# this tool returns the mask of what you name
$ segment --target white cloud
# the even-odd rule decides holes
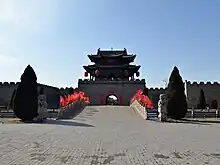
[[[13,27],[15,29],[24,29],[30,31],[37,32],[41,32],[53,21],[55,17],[54,16],[56,12],[58,1],[54,0],[0,0],[0,25]]]

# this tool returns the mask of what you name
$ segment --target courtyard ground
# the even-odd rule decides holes
[[[64,120],[60,121],[50,120],[46,123],[42,124],[0,124],[0,165],[45,165],[62,165],[66,164],[73,165],[101,165],[114,164],[119,165],[123,164],[142,165],[182,165],[186,164],[191,165],[200,165],[207,164],[220,165],[220,124],[216,123],[200,122],[168,123],[161,123],[153,121],[145,121],[129,107],[117,106],[89,106],[73,120]]]

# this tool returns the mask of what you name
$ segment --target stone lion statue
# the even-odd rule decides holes
[[[45,89],[41,88],[39,93],[38,100],[38,115],[39,113],[38,118],[41,122],[42,121],[47,118],[47,107],[46,96],[44,94],[44,90]]]

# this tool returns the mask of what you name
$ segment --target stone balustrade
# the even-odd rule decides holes
[[[75,101],[75,102],[70,104],[66,106],[61,108],[58,114],[58,119],[72,119],[74,117],[84,109],[87,105],[88,104],[82,101]]]
[[[188,109],[187,113],[185,117],[186,118],[219,118],[220,116],[220,110],[216,109],[203,110],[201,109]],[[153,109],[148,112],[148,110],[136,100],[135,101],[130,104],[130,105],[140,116],[146,120],[152,118],[152,115],[155,118],[157,118],[158,113],[157,109]]]
[[[220,116],[220,110],[216,109],[203,110],[201,109],[188,109],[188,111],[186,115],[186,118],[219,118]]]
[[[72,119],[74,117],[84,109],[87,105],[85,102],[81,101],[75,101],[75,102],[70,104],[66,106],[61,108],[62,109],[47,109],[47,118],[51,118],[66,119]],[[0,116],[1,118],[8,117],[16,117],[13,111],[13,110],[5,108],[0,108]]]
[[[138,114],[146,120],[148,119],[148,116],[146,108],[140,104],[137,100],[134,100],[130,105]]]

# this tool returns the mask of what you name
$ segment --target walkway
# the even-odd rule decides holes
[[[119,165],[123,164],[142,165],[177,165],[192,164],[196,165],[209,164],[214,164],[219,165],[220,157],[220,124],[200,124],[162,123],[150,121],[146,121],[141,118],[129,107],[122,107],[102,106],[98,107],[92,106],[87,108],[72,121],[50,121],[46,124],[0,124],[0,164],[3,165],[39,165],[62,165],[66,164],[73,165],[99,165],[114,164]]]

